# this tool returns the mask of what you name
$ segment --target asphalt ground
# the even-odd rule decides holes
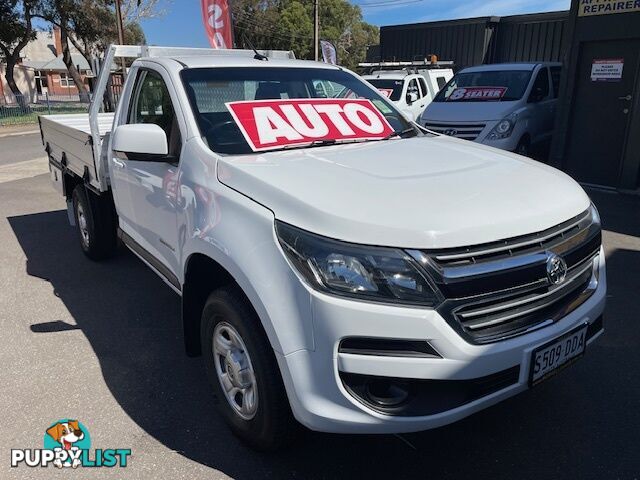
[[[0,478],[87,478],[102,477],[143,479],[288,478],[553,479],[640,479],[640,197],[589,191],[602,213],[608,266],[609,296],[605,320],[606,332],[575,365],[536,388],[450,426],[420,433],[398,436],[354,436],[305,433],[295,445],[277,454],[260,454],[247,449],[231,435],[215,411],[200,359],[187,358],[183,353],[178,297],[134,256],[123,249],[118,257],[106,263],[92,263],[82,255],[73,229],[67,224],[64,201],[50,187],[38,135],[29,134],[0,137],[0,409],[4,423],[0,437]],[[78,418],[91,433],[92,448],[132,449],[127,468],[85,468],[77,471],[25,467],[10,468],[10,449],[42,447],[45,429],[60,418]]]

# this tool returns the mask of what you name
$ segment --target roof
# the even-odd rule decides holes
[[[50,60],[27,60],[23,61],[23,65],[38,70],[45,70],[66,71],[67,69],[61,55]],[[79,69],[85,71],[90,69],[89,65],[85,58],[80,54],[71,54],[72,60],[74,65],[79,67]]]
[[[466,68],[461,71],[465,73],[489,71],[520,70],[529,71],[534,70],[538,65],[559,66],[563,64],[556,62],[532,62],[528,63],[522,62],[524,63],[500,63],[496,64],[480,65]]]

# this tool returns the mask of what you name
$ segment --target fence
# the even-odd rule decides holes
[[[47,114],[70,113],[81,113],[88,112],[89,103],[81,101],[78,95],[59,95],[39,94],[34,99],[27,95],[17,96],[14,102],[8,103],[5,98],[0,97],[0,127],[10,125],[19,125],[23,124],[36,123],[39,115]]]

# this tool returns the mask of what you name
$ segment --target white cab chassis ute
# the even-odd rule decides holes
[[[273,449],[290,439],[298,424],[320,432],[383,433],[419,431],[450,423],[532,387],[578,360],[603,330],[606,281],[599,214],[581,187],[563,173],[515,154],[420,130],[370,85],[338,66],[293,60],[288,52],[223,51],[115,46],[109,49],[104,65],[121,56],[134,57],[115,113],[98,113],[109,71],[101,72],[89,115],[41,116],[41,129],[54,183],[65,198],[84,253],[95,261],[114,255],[119,239],[181,297],[185,344],[188,355],[202,355],[220,411],[234,432],[255,448]],[[319,95],[317,85],[329,86]]]

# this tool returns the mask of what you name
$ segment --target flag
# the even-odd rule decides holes
[[[333,65],[337,65],[337,53],[336,48],[331,42],[324,40],[320,40],[320,45],[323,57],[323,61]]]
[[[222,49],[234,47],[233,28],[229,0],[201,0],[202,14],[206,32],[212,48],[218,48]]]

